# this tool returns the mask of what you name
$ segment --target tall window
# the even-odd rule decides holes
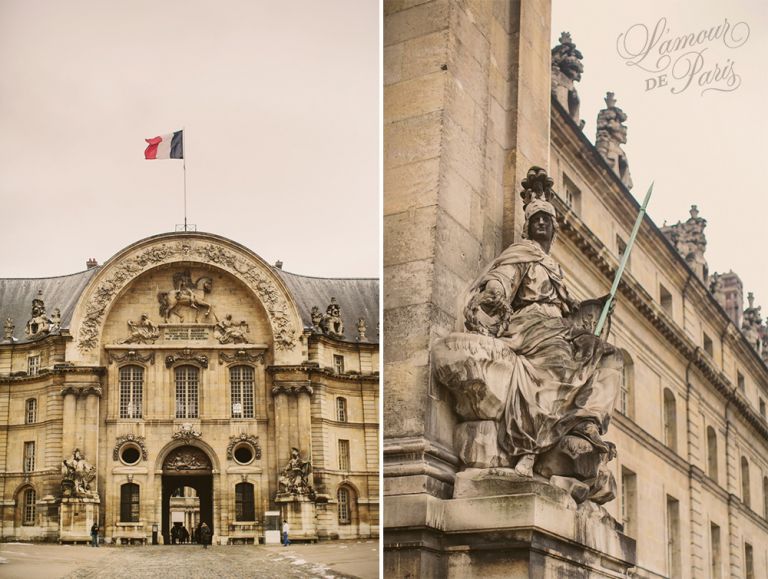
[[[230,369],[230,385],[232,416],[234,418],[254,418],[254,369],[248,366],[235,366]]]
[[[349,440],[340,439],[338,441],[339,469],[342,471],[350,471],[350,451]]]
[[[744,394],[746,390],[745,385],[745,380],[744,376],[741,372],[737,372],[737,385],[739,390]]]
[[[625,533],[631,537],[637,537],[637,478],[635,473],[625,467],[621,467],[621,515]]]
[[[763,420],[766,420],[766,403],[764,399],[760,397],[759,402],[759,411],[760,415]]]
[[[617,235],[616,240],[617,250],[619,261],[621,261],[625,252],[626,252],[627,247],[626,243],[621,237]],[[631,257],[628,257],[625,268],[629,271],[631,263]]]
[[[140,492],[139,485],[134,483],[126,483],[121,486],[120,499],[120,522],[139,522],[140,518]]]
[[[176,418],[198,418],[198,399],[199,377],[199,369],[193,366],[181,366],[175,370],[176,394]]]
[[[35,469],[35,442],[31,441],[32,442],[24,442],[23,472],[33,472]]]
[[[712,426],[708,426],[706,431],[707,435],[707,458],[708,474],[713,480],[718,481],[718,467],[717,444],[717,438],[715,430]]]
[[[711,577],[714,579],[722,579],[721,569],[722,565],[721,560],[721,550],[720,527],[714,523],[710,523],[710,538],[711,564]]]
[[[347,410],[346,399],[342,397],[336,397],[336,409],[337,421],[342,422],[347,422]]]
[[[745,542],[745,575],[746,579],[754,579],[755,576],[754,571],[754,565],[753,548],[751,544]]]
[[[659,288],[660,300],[660,304],[662,308],[665,312],[671,316],[673,315],[673,299],[671,294],[664,286],[660,284]]]
[[[679,501],[668,495],[667,498],[667,548],[668,571],[670,577],[679,577],[681,574],[681,556],[680,533],[679,506]]]
[[[254,494],[253,485],[248,482],[238,483],[235,487],[235,521],[255,521]]]
[[[333,355],[334,365],[334,369],[337,374],[344,374],[344,357],[341,355]]]
[[[677,434],[676,411],[676,403],[675,398],[671,391],[665,387],[663,396],[664,414],[664,442],[669,448],[676,452],[677,450]]]
[[[703,335],[703,349],[710,357],[714,357],[713,350],[713,343],[711,338],[705,332]]]
[[[337,493],[338,505],[338,524],[351,524],[350,493],[348,489],[344,487],[340,487]]]
[[[742,494],[742,499],[743,503],[747,506],[751,506],[750,479],[749,465],[748,461],[746,457],[742,456],[741,459],[741,472]]]
[[[627,417],[633,417],[633,407],[634,373],[634,363],[628,352],[622,350],[623,364],[623,372],[620,393],[618,400],[618,410]]]
[[[29,488],[24,491],[23,498],[24,503],[23,506],[23,525],[34,525],[36,517],[36,493],[34,489]]]
[[[565,193],[565,202],[576,214],[580,214],[581,210],[581,192],[577,186],[564,174],[563,177],[564,181],[563,186]]]
[[[768,476],[763,478],[763,517],[768,520]]]
[[[139,366],[125,366],[120,368],[119,377],[119,386],[120,390],[119,405],[119,412],[120,418],[142,418],[143,378],[143,368]]]
[[[34,424],[37,420],[37,400],[34,398],[26,400],[25,411],[25,424]]]
[[[28,357],[28,373],[30,376],[34,376],[38,374],[40,369],[40,355],[34,355]]]

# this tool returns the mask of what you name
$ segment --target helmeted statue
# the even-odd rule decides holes
[[[95,491],[90,488],[90,483],[95,479],[96,473],[96,468],[85,460],[80,450],[77,447],[73,452],[72,458],[63,460],[62,465],[62,495],[66,497],[91,497],[95,495]]]
[[[532,167],[522,183],[525,219],[522,242],[511,245],[488,266],[470,288],[464,312],[466,332],[451,334],[433,346],[433,362],[436,378],[453,392],[460,423],[454,435],[454,444],[465,469],[505,469],[515,477],[541,477],[568,491],[577,503],[588,499],[600,504],[615,498],[615,482],[605,464],[615,456],[615,445],[603,440],[622,380],[623,356],[612,346],[593,334],[606,297],[579,303],[569,296],[560,266],[549,254],[557,228],[556,213],[551,201],[553,180],[540,167]]]
[[[278,480],[280,493],[303,495],[314,495],[314,491],[309,480],[309,476],[311,472],[311,463],[301,458],[299,449],[295,448],[291,448],[291,457],[289,461],[282,471]]]

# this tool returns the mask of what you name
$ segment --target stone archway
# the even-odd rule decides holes
[[[181,498],[183,503],[184,496],[178,496],[180,489],[191,488],[195,490],[199,509],[199,521],[207,524],[213,532],[214,528],[215,514],[213,508],[213,466],[210,458],[205,451],[198,447],[188,445],[175,448],[168,453],[162,465],[162,533],[165,544],[171,544],[172,514],[174,499]],[[187,529],[192,536],[195,529]]]

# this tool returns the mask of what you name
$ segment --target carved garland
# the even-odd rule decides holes
[[[218,360],[220,365],[231,362],[254,363],[264,363],[264,353],[260,352],[256,354],[252,354],[244,350],[240,350],[233,354],[228,354],[225,352],[220,352],[218,355]]]
[[[233,460],[233,454],[235,446],[243,442],[250,444],[254,450],[254,455],[257,460],[261,459],[262,452],[259,444],[259,440],[258,436],[248,435],[250,434],[242,433],[237,436],[231,436],[226,451],[226,455],[229,460]]]
[[[273,281],[263,273],[256,263],[214,243],[198,244],[180,241],[175,243],[166,243],[148,248],[138,254],[128,258],[115,265],[110,276],[99,283],[92,292],[88,300],[78,334],[78,348],[84,353],[98,346],[100,328],[108,306],[126,284],[151,266],[166,262],[175,256],[186,257],[195,256],[203,262],[217,265],[244,279],[250,288],[255,291],[265,308],[269,317],[275,340],[275,344],[278,349],[293,349],[297,342],[297,330],[290,321],[288,313],[290,307]]]
[[[148,362],[153,365],[155,361],[155,353],[153,352],[143,356],[135,351],[131,350],[122,355],[117,355],[110,352],[108,355],[110,365],[114,362],[121,363],[126,361],[139,362]]]
[[[128,434],[118,437],[117,437],[115,445],[113,449],[113,460],[116,461],[119,459],[119,451],[122,446],[127,443],[134,443],[140,448],[142,459],[146,461],[148,456],[144,437],[139,436],[132,434]]]
[[[201,431],[195,430],[191,423],[183,423],[178,431],[177,431],[172,434],[172,439],[181,440],[188,444],[202,436]]]
[[[176,361],[194,361],[200,364],[204,368],[208,368],[208,359],[207,355],[196,355],[192,350],[187,348],[173,355],[168,355],[165,360],[165,364],[167,368],[171,368]]]

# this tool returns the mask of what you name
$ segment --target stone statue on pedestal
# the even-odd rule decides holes
[[[305,495],[314,495],[314,491],[309,480],[309,476],[311,472],[311,462],[302,460],[298,448],[292,448],[290,460],[281,472],[279,479],[279,492],[284,494]]]
[[[90,498],[95,496],[96,492],[90,488],[90,483],[96,478],[96,468],[84,459],[79,449],[75,448],[73,452],[72,458],[63,460],[61,472],[62,472],[62,496],[66,497],[83,498]]]
[[[556,212],[551,202],[553,181],[542,168],[532,166],[522,184],[525,218],[523,241],[511,245],[487,267],[471,287],[464,312],[466,333],[454,333],[434,344],[432,356],[436,378],[453,393],[460,422],[454,434],[455,449],[466,470],[474,469],[472,476],[483,478],[490,471],[512,479],[541,478],[567,491],[578,504],[588,500],[600,504],[615,498],[615,480],[605,464],[615,457],[615,445],[604,440],[622,378],[623,360],[620,352],[593,333],[606,297],[579,303],[569,296],[560,265],[549,255],[557,230]]]

